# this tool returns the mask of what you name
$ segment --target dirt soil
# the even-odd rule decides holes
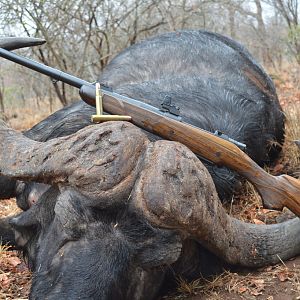
[[[299,283],[300,275],[300,256],[294,259],[281,264],[254,271],[239,270],[238,273],[225,272],[221,275],[210,281],[205,280],[203,279],[193,283],[179,289],[178,293],[165,298],[169,300],[174,299],[203,300],[238,300],[242,299],[281,300],[285,300],[300,299],[300,287]]]
[[[16,251],[11,251],[10,247],[4,246],[0,247],[0,300],[9,299],[27,299],[30,287],[31,278],[31,274],[27,267],[26,263],[22,259],[21,254]],[[16,214],[21,210],[16,206],[14,198],[9,200],[4,200],[0,201],[0,217],[10,216]]]
[[[222,274],[209,280],[201,278],[190,283],[184,281],[178,278],[179,286],[178,290],[163,299],[178,299],[201,300],[208,299],[217,300],[222,299],[226,300],[245,299],[286,300],[300,299],[300,256],[292,260],[258,270],[244,270],[226,271]],[[294,143],[294,139],[300,139],[300,95],[299,70],[290,68],[287,72],[274,76],[280,101],[287,116],[286,142],[283,151],[284,155],[269,171],[275,175],[286,173],[297,178],[300,176],[300,151]],[[21,255],[15,251],[11,251],[5,246],[0,248],[0,299],[27,299],[31,280],[31,275],[22,259]],[[247,183],[241,192],[233,198],[226,208],[229,214],[245,221],[257,224],[268,224],[282,221],[293,216],[287,209],[282,213],[269,210],[263,208],[259,197],[251,185]],[[0,201],[0,217],[16,214],[20,210],[16,207],[14,199]],[[10,125],[20,130],[28,128],[40,120],[17,121],[18,119],[8,121]],[[36,114],[29,113],[25,115],[32,116]],[[25,116],[20,111],[19,115]]]

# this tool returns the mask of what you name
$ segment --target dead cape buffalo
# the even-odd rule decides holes
[[[276,263],[280,259],[286,259],[300,253],[300,223],[298,218],[276,225],[257,225],[244,223],[227,215],[219,199],[216,188],[222,198],[222,190],[230,190],[237,176],[226,169],[209,167],[215,181],[200,160],[187,147],[175,142],[151,139],[129,122],[111,122],[90,126],[89,116],[94,111],[81,101],[54,114],[24,134],[18,133],[0,122],[0,171],[4,197],[18,194],[24,212],[11,219],[17,242],[22,248],[34,273],[30,299],[155,299],[164,287],[176,274],[191,279],[202,274],[207,275],[216,271],[225,264],[255,267]],[[184,121],[211,131],[219,130],[247,145],[247,153],[261,165],[275,155],[278,149],[271,146],[274,141],[282,144],[284,119],[272,81],[241,45],[220,35],[202,31],[183,31],[161,35],[132,46],[115,57],[101,75],[100,81],[119,93],[143,100],[158,107],[167,95],[180,108]],[[21,182],[37,182],[49,185],[33,205],[23,194],[27,185]]]

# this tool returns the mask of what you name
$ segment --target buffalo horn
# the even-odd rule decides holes
[[[44,44],[46,42],[44,39],[27,37],[23,38],[17,37],[2,37],[4,38],[0,38],[0,47],[5,49],[8,50],[12,50],[27,47],[35,46]]]

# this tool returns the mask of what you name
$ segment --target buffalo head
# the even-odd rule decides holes
[[[65,137],[60,137],[60,128],[68,128],[63,120],[54,125],[36,128],[26,134],[30,139],[0,123],[0,174],[11,180],[19,180],[18,185],[12,184],[10,196],[25,188],[23,182],[31,181],[47,185],[36,204],[24,203],[26,211],[11,219],[18,244],[23,248],[34,274],[30,299],[153,299],[162,286],[165,276],[173,272],[189,275],[205,271],[205,260],[198,251],[203,247],[208,250],[211,265],[219,259],[225,263],[253,267],[273,263],[290,257],[300,252],[300,225],[297,219],[280,224],[267,226],[246,224],[227,215],[220,202],[212,179],[206,168],[190,150],[178,143],[163,141],[151,142],[138,128],[127,122],[110,122],[84,128],[73,134],[63,129]],[[102,79],[114,88],[130,96],[159,102],[166,92],[185,103],[183,113],[192,120],[191,124],[211,130],[223,130],[238,140],[250,142],[252,156],[262,163],[267,157],[267,141],[274,138],[282,143],[283,119],[274,88],[268,77],[251,59],[250,55],[236,43],[226,38],[204,32],[184,32],[163,36],[162,41],[172,44],[175,60],[164,64],[172,55],[153,38],[151,48],[144,44],[134,46],[111,63]],[[158,47],[157,64],[144,58],[152,47]],[[76,116],[69,124],[74,122],[74,132],[90,123],[86,120],[78,122]],[[223,53],[229,54],[230,64],[224,64]],[[158,75],[157,65],[163,65]],[[120,73],[120,65],[127,70]],[[199,112],[193,107],[197,101]]]
[[[211,177],[197,157],[184,146],[178,143],[162,141],[150,143],[141,131],[129,123],[117,122],[108,122],[101,125],[87,127],[70,136],[59,138],[43,143],[33,141],[1,124],[0,139],[7,142],[0,146],[1,160],[1,174],[20,180],[30,180],[52,185],[50,189],[45,192],[36,205],[11,220],[19,244],[24,247],[34,272],[31,294],[33,300],[47,295],[48,299],[68,298],[105,299],[152,299],[159,289],[167,270],[180,256],[182,244],[189,239],[195,239],[217,256],[228,263],[254,267],[276,262],[299,253],[299,234],[300,228],[298,219],[277,225],[262,226],[243,223],[228,216],[223,209],[218,197]],[[189,261],[185,267],[193,269],[193,262]]]

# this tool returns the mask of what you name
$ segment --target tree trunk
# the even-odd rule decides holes
[[[0,111],[3,115],[5,113],[4,98],[4,82],[2,77],[1,79],[0,94]]]

